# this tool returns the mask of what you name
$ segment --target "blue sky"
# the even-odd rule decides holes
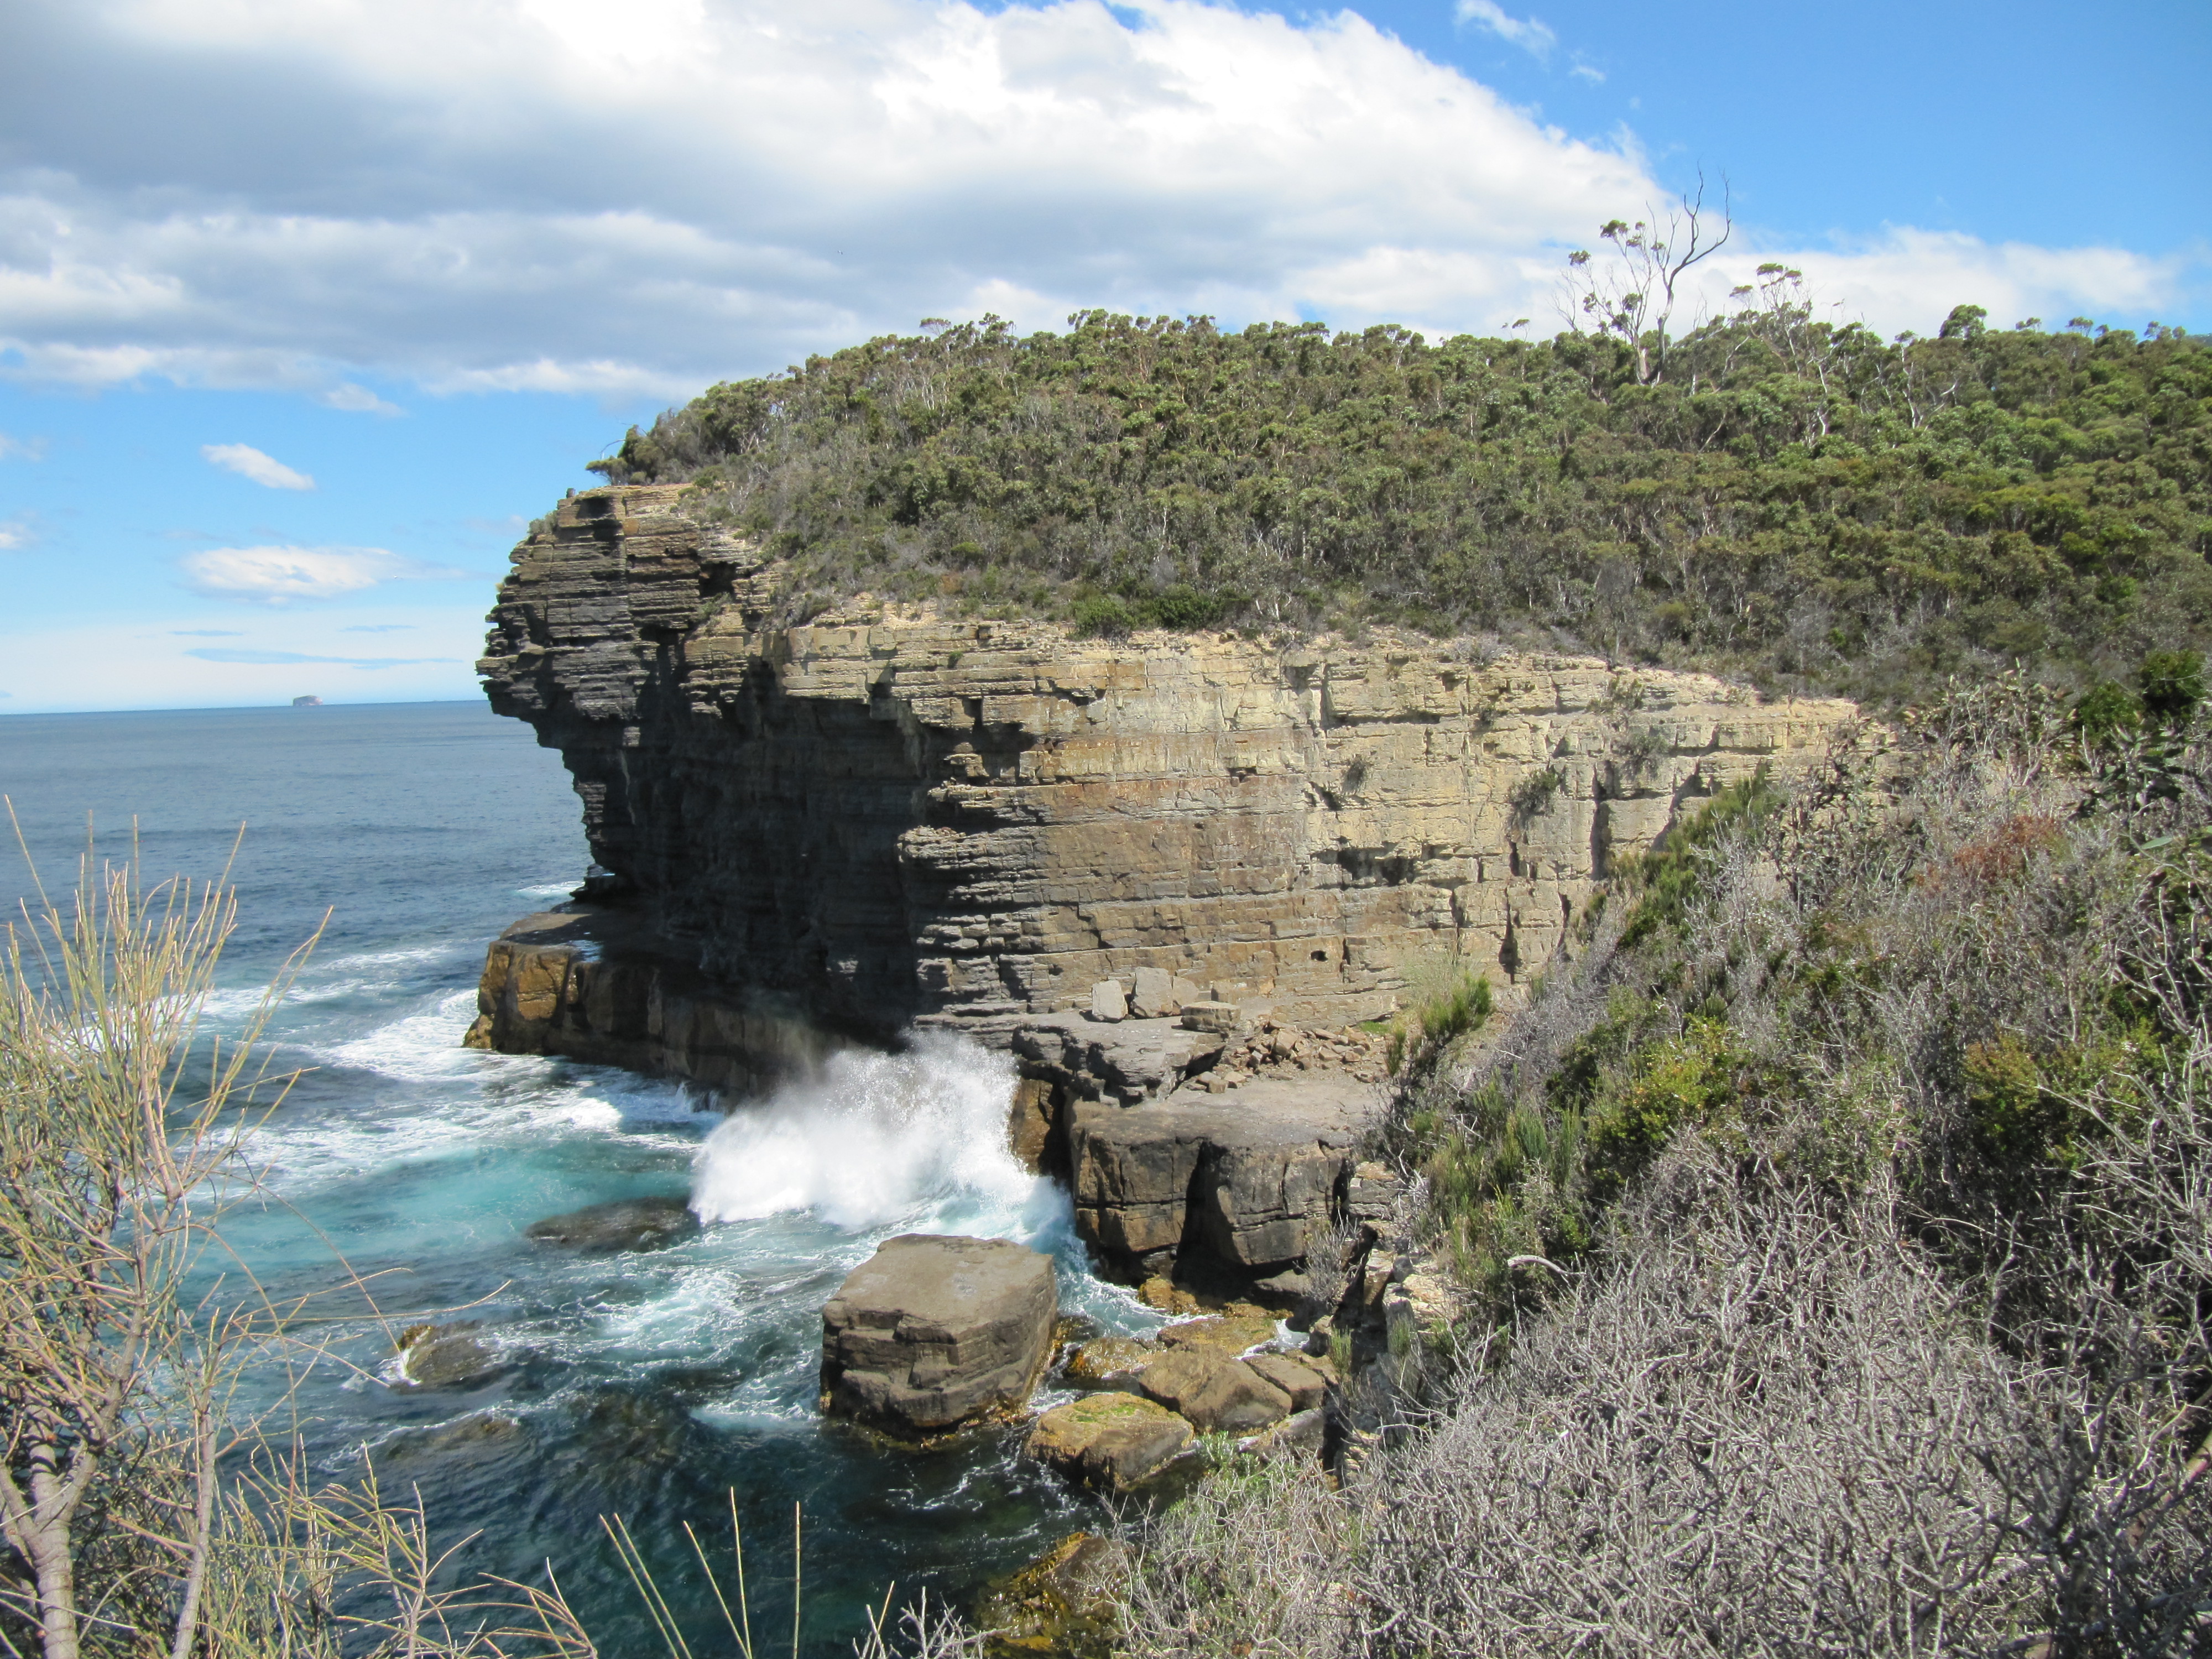
[[[930,315],[999,314],[1048,327],[1077,306],[1493,331],[1519,315],[1554,329],[1559,261],[1604,219],[1728,176],[1738,231],[1712,276],[1723,288],[1764,257],[1799,264],[1833,314],[1924,331],[1962,300],[1995,314],[2212,327],[2202,88],[2212,64],[2212,6],[1863,3],[1852,9],[1391,0],[1346,12],[1160,1],[981,6],[890,0],[24,0],[0,79],[0,711],[462,696],[507,547],[627,426],[720,377],[759,372]]]

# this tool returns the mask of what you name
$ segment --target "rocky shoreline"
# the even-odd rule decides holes
[[[480,668],[495,708],[529,722],[573,774],[596,865],[572,904],[521,919],[489,945],[470,1044],[675,1075],[732,1104],[815,1074],[837,1049],[951,1031],[1008,1054],[1016,1073],[1005,1133],[1020,1160],[1064,1186],[1093,1267],[1177,1317],[1154,1340],[1058,1332],[1049,1261],[1005,1240],[901,1237],[855,1271],[823,1309],[822,1407],[875,1433],[923,1443],[980,1423],[1028,1420],[1024,1454],[1109,1495],[1170,1486],[1224,1435],[1250,1454],[1345,1468],[1370,1431],[1346,1391],[1350,1372],[1445,1343],[1455,1312],[1449,1285],[1407,1250],[1397,1182],[1359,1152],[1387,1098],[1383,1036],[1424,962],[1486,980],[1509,1009],[1557,951],[1611,871],[1732,783],[1814,765],[1856,712],[1842,702],[1766,702],[1712,678],[1399,637],[1289,642],[1223,635],[1079,641],[1054,624],[902,612],[861,596],[793,627],[786,572],[765,550],[691,514],[682,489],[645,485],[573,495],[515,550]],[[558,1219],[560,1243],[651,1224],[628,1216]],[[1066,1553],[1086,1584],[1104,1571],[1086,1546]],[[466,1362],[472,1338],[455,1331],[440,1352]],[[1068,1395],[1030,1416],[1040,1383]]]

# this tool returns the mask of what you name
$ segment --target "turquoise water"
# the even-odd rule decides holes
[[[958,1595],[1092,1517],[1085,1502],[1015,1456],[1010,1431],[923,1454],[890,1452],[817,1415],[818,1310],[846,1272],[892,1232],[938,1230],[1023,1238],[1058,1255],[1063,1306],[1116,1330],[1148,1328],[1151,1316],[1087,1273],[1062,1195],[1018,1170],[1002,1147],[1010,1072],[1003,1058],[943,1038],[897,1055],[844,1054],[809,1083],[722,1116],[668,1083],[560,1060],[462,1050],[485,943],[515,916],[564,898],[587,859],[566,773],[522,728],[470,703],[0,718],[0,777],[50,887],[67,884],[91,814],[103,857],[127,854],[133,817],[147,874],[215,875],[232,855],[240,919],[213,1012],[234,1026],[281,959],[330,915],[320,945],[270,1028],[280,1064],[311,1068],[256,1136],[266,1197],[229,1218],[226,1239],[276,1296],[317,1295],[319,1358],[293,1395],[311,1457],[325,1476],[419,1487],[443,1535],[476,1534],[455,1568],[530,1579],[549,1561],[609,1653],[658,1651],[599,1531],[599,1516],[622,1514],[701,1636],[714,1626],[680,1525],[726,1536],[727,1492],[738,1492],[757,1621],[789,1630],[792,1505],[803,1506],[809,1651],[841,1654],[888,1586]],[[693,1240],[658,1253],[591,1257],[532,1245],[521,1233],[531,1221],[605,1199],[686,1194],[710,1224]],[[477,1319],[508,1368],[475,1390],[405,1392],[389,1386],[390,1331],[423,1317]],[[12,912],[24,878],[15,858],[0,867],[0,895]],[[283,1376],[273,1358],[256,1379],[264,1403]],[[344,1287],[350,1273],[369,1280],[376,1306]]]

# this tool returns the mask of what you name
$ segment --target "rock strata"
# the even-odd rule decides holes
[[[1054,623],[946,618],[857,599],[801,626],[784,625],[790,574],[759,547],[692,514],[678,486],[617,486],[576,495],[515,548],[480,666],[492,702],[561,750],[582,799],[600,896],[625,903],[666,955],[740,1008],[782,1006],[827,1027],[887,1038],[918,1022],[1002,1037],[1013,1023],[1057,1011],[1087,1012],[1102,981],[1137,989],[1138,1015],[1164,1006],[1153,973],[1198,987],[1247,986],[1287,1019],[1336,1027],[1390,1012],[1414,957],[1448,951],[1509,991],[1540,969],[1609,867],[1714,792],[1765,765],[1788,769],[1813,761],[1853,711],[1841,702],[1767,702],[1717,680],[1560,656],[1494,657],[1408,637],[1281,644],[1217,635],[1077,641]],[[684,1072],[680,1044],[660,1062]]]
[[[1014,1051],[1027,1085],[1009,1112],[1012,1140],[1026,1163],[1072,1185],[1081,1233],[1109,1273],[1249,1286],[1293,1303],[1309,1241],[1347,1211],[1352,1145],[1376,1104],[1376,1044],[1356,1028],[1400,1006],[1413,963],[1443,957],[1488,978],[1508,1006],[1552,957],[1609,871],[1734,781],[1816,763],[1856,712],[1839,701],[1768,701],[1716,679],[1559,655],[1505,656],[1386,632],[1360,641],[1158,634],[1082,641],[1051,623],[957,618],[855,597],[793,626],[793,573],[758,545],[696,514],[678,485],[589,489],[565,501],[514,550],[479,667],[492,703],[561,752],[580,795],[594,866],[582,905],[520,921],[489,951],[471,1044],[672,1073],[719,1090],[754,1091],[809,1069],[838,1041],[891,1042],[914,1028],[952,1030]]]
[[[1052,1258],[1010,1241],[908,1234],[888,1241],[850,1274],[823,1310],[823,1408],[896,1434],[924,1437],[1021,1408],[1050,1358],[1057,1304]]]
[[[1304,1259],[1311,1239],[1330,1226],[1340,1193],[1349,1178],[1361,1129],[1379,1103],[1367,1086],[1338,1073],[1291,1084],[1252,1084],[1226,1097],[1181,1093],[1133,1109],[1091,1101],[1075,1103],[1068,1115],[1073,1188],[1078,1231],[1109,1271],[1132,1281],[1169,1271],[1196,1281],[1249,1285]]]
[[[1291,1413],[1292,1397],[1243,1361],[1209,1349],[1187,1348],[1172,1351],[1145,1367],[1136,1378],[1139,1392],[1206,1431],[1250,1432],[1280,1420]]]

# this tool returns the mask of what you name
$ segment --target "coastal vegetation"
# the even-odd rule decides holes
[[[2191,675],[2168,660],[2087,719],[2022,674],[1954,691],[1885,741],[1840,746],[1824,771],[1788,784],[1760,777],[1723,793],[1660,850],[1630,866],[1515,1018],[1410,1056],[1380,1147],[1414,1183],[1406,1224],[1421,1248],[1452,1262],[1469,1306],[1453,1341],[1370,1373],[1382,1443],[1341,1495],[1227,1486],[1163,1530],[1133,1601],[1135,1650],[1163,1654],[2173,1654],[2202,1651],[2212,1597],[2212,732]]]
[[[1609,325],[1547,340],[1459,337],[1434,343],[1398,326],[1339,333],[1316,321],[1220,331],[1211,321],[1078,313],[1063,332],[1018,336],[996,319],[872,340],[769,376],[717,385],[592,465],[612,482],[689,482],[696,504],[787,556],[792,615],[862,592],[992,613],[1056,616],[1095,635],[1145,628],[1353,629],[1379,622],[1745,676],[1769,688],[1833,690],[1890,706],[1930,696],[1947,675],[2021,664],[2076,690],[2119,677],[2150,650],[2202,650],[2212,634],[2212,349],[2174,329],[1991,327],[1979,307],[1960,306],[1925,339],[1826,320],[1796,272],[1771,267],[1721,316],[1655,349]]]

